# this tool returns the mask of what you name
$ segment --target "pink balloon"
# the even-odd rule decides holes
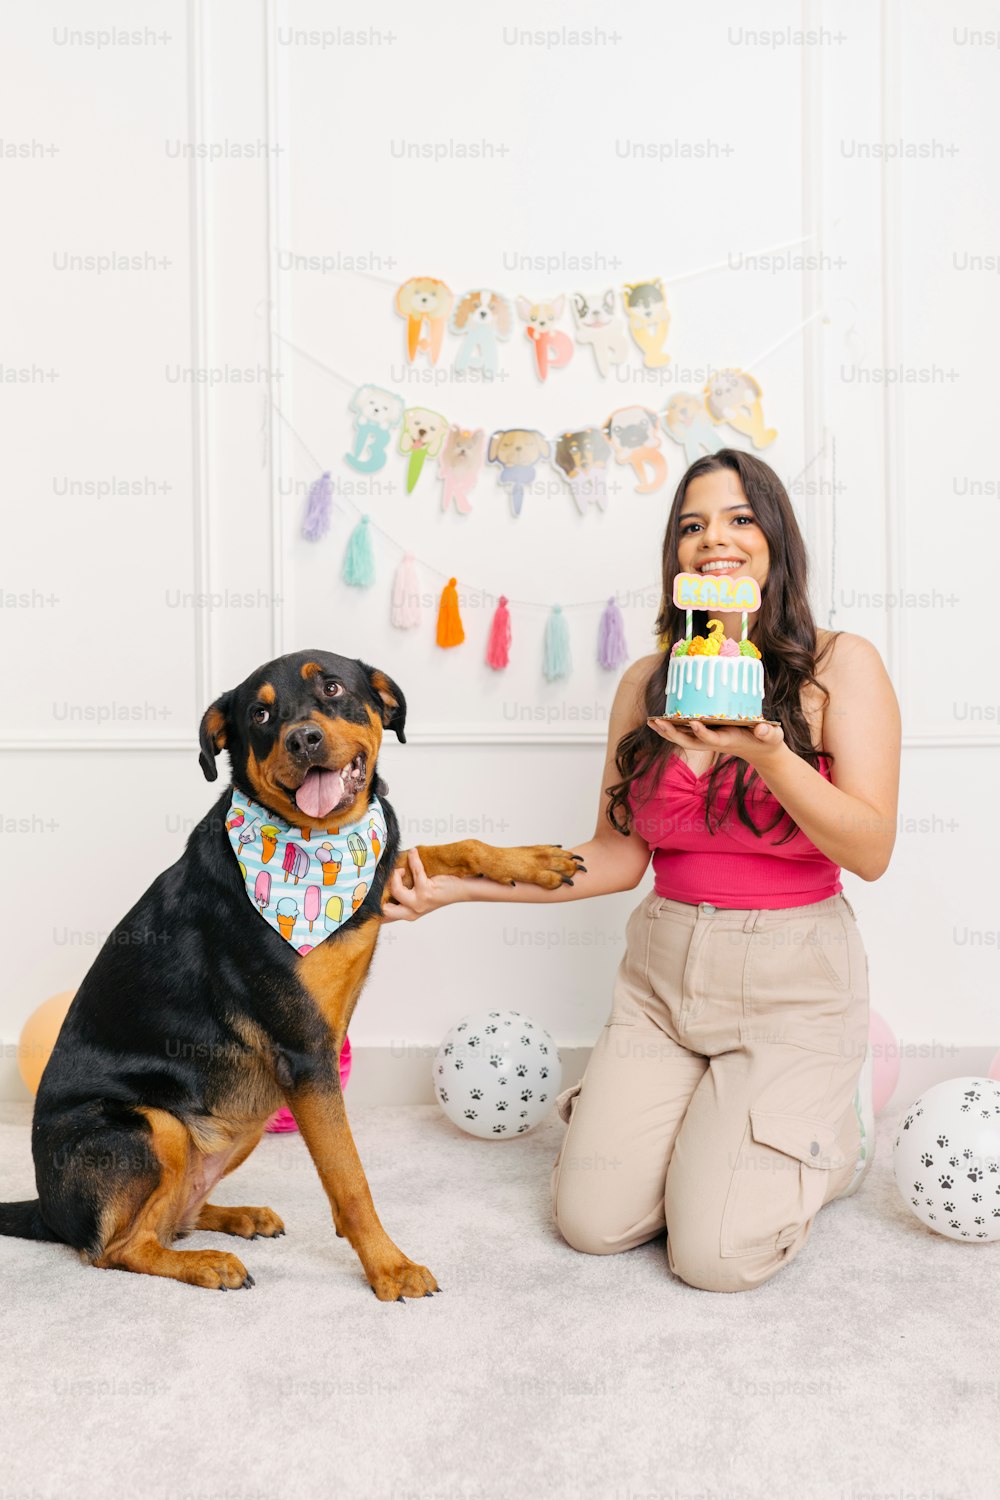
[[[266,1133],[283,1133],[297,1131],[298,1127],[291,1111],[286,1107],[282,1107],[270,1119],[265,1127]],[[346,1035],[339,1059],[340,1080],[342,1089],[346,1086],[351,1070],[351,1049],[349,1039]]]
[[[991,1079],[1000,1081],[1000,1051],[998,1051],[992,1060],[989,1071],[987,1076]]]
[[[899,1079],[901,1062],[899,1045],[890,1027],[879,1013],[871,1008],[869,1040],[872,1056],[872,1066],[874,1111],[877,1116],[887,1104],[895,1091]]]

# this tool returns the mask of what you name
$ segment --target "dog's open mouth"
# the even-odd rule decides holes
[[[314,766],[309,769],[294,796],[295,803],[300,812],[316,821],[350,805],[365,784],[367,757],[365,752],[360,752],[340,770]]]

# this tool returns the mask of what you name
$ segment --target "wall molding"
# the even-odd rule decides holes
[[[543,728],[505,732],[477,725],[432,725],[423,730],[407,729],[407,745],[484,745],[502,748],[513,746],[543,746],[562,747],[576,745],[606,746],[606,732],[584,731],[579,733]],[[186,736],[134,739],[93,738],[59,739],[40,736],[0,739],[0,753],[57,752],[133,752],[138,751],[195,753],[198,747],[193,734]],[[962,734],[903,734],[903,750],[1000,749],[1000,729],[993,733],[972,738]]]

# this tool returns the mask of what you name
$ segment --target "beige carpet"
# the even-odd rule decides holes
[[[335,1238],[323,1194],[298,1136],[270,1137],[215,1196],[217,1202],[269,1204],[285,1217],[288,1236],[239,1249],[257,1283],[253,1290],[221,1295],[151,1278],[84,1268],[67,1248],[0,1239],[2,1500],[70,1500],[114,1496],[156,1500],[238,1500],[329,1495],[350,1500],[519,1500],[523,1497],[596,1496],[616,1500],[939,1500],[1000,1495],[1000,1245],[959,1245],[927,1231],[903,1207],[890,1173],[897,1110],[881,1118],[876,1162],[860,1194],[822,1210],[797,1261],[750,1294],[713,1294],[688,1288],[669,1275],[662,1239],[618,1258],[582,1257],[563,1244],[549,1219],[547,1174],[563,1128],[556,1119],[517,1142],[479,1142],[460,1134],[432,1107],[366,1108],[351,1117],[382,1221],[408,1254],[431,1265],[444,1291],[423,1304],[378,1304],[351,1250]],[[0,1108],[0,1199],[33,1193],[27,1106]],[[186,1245],[242,1245],[218,1236],[197,1234]]]

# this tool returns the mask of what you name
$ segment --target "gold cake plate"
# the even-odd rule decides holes
[[[664,714],[657,717],[673,725],[686,726],[696,721],[710,728],[753,728],[760,724],[766,724],[781,728],[780,721],[769,720],[763,717],[755,718],[735,718],[704,716],[681,716]],[[648,719],[647,724],[652,724],[654,720]]]

